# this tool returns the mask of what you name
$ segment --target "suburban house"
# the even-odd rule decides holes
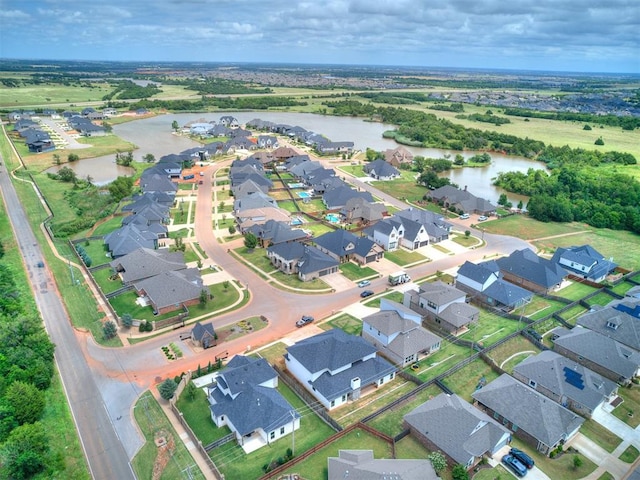
[[[298,155],[296,151],[289,147],[280,146],[273,151],[273,157],[278,161],[284,161],[290,158]]]
[[[413,207],[397,212],[393,217],[404,222],[405,219],[415,221],[423,226],[429,236],[430,243],[436,243],[449,239],[449,234],[454,226],[441,215],[437,213],[419,208]]]
[[[147,301],[152,307],[154,314],[160,315],[180,308],[184,308],[199,303],[201,294],[205,290],[209,296],[209,291],[203,285],[200,272],[197,268],[186,269],[173,271],[167,271],[146,279],[141,280],[134,283],[134,287],[138,295]]]
[[[156,250],[144,248],[138,248],[130,253],[110,262],[110,266],[120,277],[124,285],[130,285],[141,280],[152,277],[164,272],[182,270],[187,268],[184,259],[184,253],[179,251],[173,252],[166,250]]]
[[[330,410],[360,398],[368,390],[377,388],[390,381],[395,377],[396,367],[378,356],[376,348],[361,337],[350,335],[339,329],[332,329],[300,341],[286,348],[287,352],[284,356],[287,369],[305,389],[309,391],[324,407]]]
[[[467,261],[458,269],[455,286],[468,294],[473,300],[507,312],[512,312],[516,309],[530,302],[533,296],[532,292],[502,279],[498,265],[495,261],[488,261],[477,264]]]
[[[232,116],[229,115],[225,116],[221,116],[219,122],[219,124],[229,128],[235,128],[239,127],[239,123],[237,119]]]
[[[567,275],[567,272],[555,262],[541,257],[535,254],[532,250],[526,248],[521,250],[517,250],[513,252],[507,257],[503,257],[496,260],[504,279],[514,284],[519,285],[535,293],[544,294],[548,294],[558,289]]]
[[[630,348],[637,352],[640,352],[640,300],[631,301],[630,299],[622,299],[624,300],[615,301],[606,306],[593,305],[590,311],[577,318],[577,325],[584,327],[608,337]]]
[[[554,343],[553,350],[603,376],[622,385],[628,385],[640,372],[640,353],[628,347],[605,335],[580,326],[577,326],[570,330],[563,327],[557,327],[551,331],[551,338]]]
[[[128,254],[140,248],[153,249],[158,249],[158,234],[145,228],[131,223],[113,231],[104,236],[103,240],[107,249],[110,253],[112,258],[118,258]]]
[[[487,200],[475,196],[465,189],[461,190],[451,185],[446,185],[430,192],[429,195],[435,201],[441,204],[446,208],[454,208],[458,211],[469,213],[474,213],[489,216],[495,214],[497,207]]]
[[[337,457],[328,457],[328,480],[360,479],[375,480],[391,479],[396,480],[436,480],[440,478],[435,471],[429,459],[375,459],[373,450],[344,450],[340,449]]]
[[[403,146],[399,146],[394,149],[389,149],[384,152],[384,157],[385,161],[391,164],[392,166],[397,167],[404,164],[407,165],[412,165],[414,157],[412,153]]]
[[[582,417],[556,403],[540,393],[527,386],[505,373],[472,394],[473,398],[484,411],[512,431],[514,435],[532,446],[545,455],[549,455],[552,450],[570,440],[578,431],[584,421]]]
[[[377,222],[373,225],[363,230],[363,234],[380,246],[386,251],[392,251],[396,250],[400,247],[401,241],[404,237],[404,227],[402,223],[390,218],[386,218]]]
[[[423,315],[425,320],[429,324],[453,334],[457,335],[467,330],[467,325],[473,322],[478,322],[480,310],[466,303],[466,296],[465,292],[454,287],[446,284],[441,281],[431,283],[424,283],[417,289],[408,290],[404,294],[403,305]]]
[[[265,206],[258,208],[248,208],[235,212],[235,216],[238,227],[241,233],[245,233],[248,229],[257,224],[260,225],[264,224],[270,220],[283,222],[289,224],[291,220],[290,213],[286,210],[278,207],[270,206]]]
[[[260,246],[264,248],[274,245],[302,240],[306,239],[308,236],[302,229],[293,229],[288,223],[274,220],[269,220],[263,224],[257,224],[252,226],[247,229],[248,232],[252,232],[258,240]]]
[[[250,178],[248,178],[241,182],[232,185],[230,189],[234,198],[242,198],[246,196],[260,192],[267,195],[273,185],[259,179],[267,180],[256,173]]]
[[[370,203],[374,203],[374,199],[370,192],[366,191],[360,192],[347,186],[341,186],[327,191],[322,195],[322,200],[328,210],[337,210],[345,207],[349,200],[355,198],[362,198]]]
[[[266,207],[278,207],[277,201],[262,191],[257,191],[251,192],[245,194],[240,197],[234,197],[234,214],[238,213],[244,210]]]
[[[296,411],[277,390],[278,378],[276,371],[265,360],[236,355],[228,363],[225,369],[219,373],[215,385],[207,387],[207,397],[210,404],[211,417],[215,425],[219,427],[228,426],[246,453],[254,451],[297,430],[300,426],[300,416]]]
[[[397,365],[403,367],[418,361],[421,355],[426,356],[440,349],[442,338],[421,327],[421,316],[415,312],[402,305],[383,298],[380,305],[380,311],[367,316],[363,318],[362,337],[378,349],[381,354]]]
[[[148,175],[142,175],[140,181],[140,188],[145,193],[163,193],[171,195],[175,195],[178,189],[177,184],[171,181],[166,174],[154,173]]]
[[[199,323],[201,322],[197,322],[194,326],[191,331],[191,335],[190,337],[193,344],[198,347],[205,349],[215,346],[217,337],[212,322],[204,324]]]
[[[442,451],[451,467],[457,464],[463,465],[468,469],[475,465],[485,456],[491,457],[510,442],[511,438],[510,432],[496,421],[457,395],[442,393],[410,411],[404,417],[404,425],[410,430],[410,434],[426,447],[430,451]]]
[[[557,263],[571,275],[597,283],[601,282],[619,266],[611,260],[607,260],[599,252],[589,245],[583,245],[581,246],[573,246],[568,248],[558,247],[551,260]]]
[[[309,281],[339,271],[339,262],[325,253],[314,247],[306,245],[300,242],[291,242],[277,244],[267,248],[267,255],[273,265],[285,274],[297,274],[300,280],[305,281]]]
[[[384,253],[382,249],[372,241],[364,237],[359,237],[350,232],[343,229],[338,229],[315,238],[314,241],[318,249],[327,254],[341,263],[354,261],[360,265],[364,265],[378,260],[383,257]]]
[[[340,212],[344,222],[349,224],[366,225],[377,222],[383,218],[387,212],[387,207],[381,203],[370,203],[362,198],[355,198],[348,200],[345,206]]]
[[[612,399],[616,395],[618,386],[616,383],[553,351],[548,350],[541,352],[537,355],[529,357],[513,368],[513,377],[556,402],[583,416],[590,417],[596,408]]]
[[[378,180],[392,180],[400,176],[400,172],[393,166],[389,163],[382,159],[378,159],[366,164],[362,170],[372,178]]]
[[[257,144],[259,148],[277,148],[279,145],[276,137],[275,136],[263,135],[259,135],[257,140]]]

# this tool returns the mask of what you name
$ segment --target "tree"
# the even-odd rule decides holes
[[[465,160],[463,156],[460,154],[456,154],[455,157],[454,161],[454,165],[458,166],[462,166],[465,164]]]
[[[5,252],[4,246],[0,241],[0,259],[4,256]]]
[[[117,332],[117,326],[114,321],[108,320],[110,321],[105,322],[103,326],[103,332],[104,336],[106,339],[110,339],[116,336]]]
[[[230,285],[230,284],[229,280],[224,280],[223,283],[223,287],[225,291],[227,291]]]
[[[158,386],[158,390],[162,398],[166,400],[170,400],[173,396],[178,386],[174,379],[168,378]]]
[[[60,180],[64,182],[71,183],[71,182],[75,183],[77,179],[75,171],[70,168],[65,166],[66,167],[62,167],[58,172],[57,175]]]
[[[445,469],[447,465],[446,459],[442,453],[438,451],[436,451],[429,454],[427,458],[430,460],[435,471],[439,472]]]
[[[592,127],[590,125],[586,124],[585,124],[583,128],[583,130],[588,131],[592,130]]]
[[[143,160],[148,163],[154,163],[156,159],[155,160],[155,156],[151,153],[147,153],[147,154],[143,156]]]
[[[236,229],[234,225],[230,225],[228,228],[229,233],[232,235],[236,233]]]
[[[518,210],[522,210],[524,205],[523,206],[523,202],[524,201],[520,200],[517,205]]]
[[[6,442],[2,446],[1,452],[2,460],[9,478],[20,479],[24,479],[29,478],[42,471],[48,463],[49,446],[47,440],[45,427],[39,422],[31,424],[25,424],[14,429],[9,436]]]
[[[198,390],[196,386],[193,382],[190,381],[187,385],[185,389],[185,393],[188,399],[192,401],[193,400],[194,400]]]
[[[74,153],[70,153],[67,158],[68,162],[74,162],[79,160],[79,156],[78,155]]]
[[[507,196],[505,193],[501,193],[499,197],[498,204],[504,206],[506,205],[508,201]]]
[[[199,303],[202,307],[206,306],[207,302],[208,302],[210,293],[206,289],[202,289],[200,293],[199,299]]]
[[[453,467],[452,472],[452,479],[455,480],[469,480],[469,475],[467,470],[465,466],[460,464],[458,464]]]
[[[61,163],[61,158],[59,154],[55,153],[54,152],[53,157],[52,156],[55,165],[60,165]]]
[[[14,381],[7,389],[5,393],[5,400],[9,406],[13,408],[14,417],[18,424],[33,423],[39,420],[43,413],[45,405],[44,393],[38,389],[32,384],[21,381]]]
[[[172,128],[176,133],[179,129],[179,125],[177,121],[175,119],[172,123]]]
[[[125,327],[130,328],[133,324],[133,318],[131,314],[129,313],[124,313],[121,318],[122,323]]]
[[[257,245],[258,241],[256,235],[251,232],[247,232],[245,235],[244,243],[246,248],[250,250],[255,248]]]
[[[574,455],[573,460],[573,466],[576,471],[580,466],[582,466],[583,462],[580,456],[578,455]]]
[[[124,198],[130,196],[132,192],[133,188],[133,180],[131,177],[123,176],[119,176],[114,181],[109,184],[108,189],[114,201],[118,202]]]
[[[601,136],[595,141],[595,145],[601,146],[605,145],[605,144],[602,137]]]

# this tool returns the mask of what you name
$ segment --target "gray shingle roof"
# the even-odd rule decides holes
[[[353,254],[363,257],[367,256],[376,243],[365,237],[359,237],[350,232],[343,229],[338,229],[331,232],[326,233],[314,239],[315,243],[338,257],[342,257]]]
[[[304,251],[298,262],[298,271],[302,274],[306,275],[328,269],[339,265],[339,262],[325,253],[314,247],[311,247],[304,245]],[[292,244],[284,244],[288,246]]]
[[[301,240],[306,238],[307,234],[300,229],[293,229],[287,223],[274,220],[269,220],[261,225],[255,225],[249,228],[248,230],[255,234],[257,238],[276,244],[290,242],[296,240]]]
[[[432,301],[437,305],[443,305],[456,300],[463,302],[466,297],[466,293],[462,291],[439,280],[432,283],[427,282],[420,285],[419,294],[421,298]]]
[[[573,432],[584,422],[583,418],[523,384],[507,374],[503,374],[479,390],[475,391],[471,396],[476,400],[506,418],[521,429],[548,446],[553,446]]]
[[[197,321],[192,330],[192,334],[195,339],[200,341],[206,336],[215,337],[215,333],[212,321],[206,324],[202,324]]]
[[[368,191],[359,192],[349,187],[344,186],[342,187],[335,188],[324,193],[323,200],[326,206],[331,209],[344,207],[349,199],[359,197],[363,198],[372,203],[374,202],[373,196]]]
[[[471,457],[479,457],[486,453],[494,453],[495,448],[509,431],[486,414],[474,407],[459,396],[442,393],[434,398],[422,404],[404,416],[404,420],[415,429],[434,443],[440,449],[457,462],[464,465],[468,463]]]
[[[606,378],[553,351],[543,351],[537,355],[529,357],[515,367],[514,371],[535,382],[539,385],[560,396],[565,396],[575,402],[592,410],[599,405],[617,388],[617,384]],[[584,387],[580,388],[566,378],[564,371],[566,367],[582,378]]]
[[[600,307],[595,306],[592,310],[584,314],[578,318],[577,324],[611,338],[637,351],[640,351],[640,320],[631,315],[612,306]]]
[[[511,307],[517,307],[529,302],[533,298],[533,293],[523,288],[501,279],[497,280],[486,288],[483,293],[487,296],[495,300],[499,303]]]
[[[367,323],[386,336],[390,336],[397,333],[398,335],[391,341],[387,347],[389,350],[403,358],[411,354],[425,350],[440,342],[441,338],[417,324],[411,320],[402,318],[395,310],[381,310],[362,319],[363,323]]]
[[[584,245],[580,246],[573,246],[568,248],[558,247],[551,260],[559,264],[561,259],[581,265],[587,266],[590,270],[587,274],[588,279],[596,280],[606,275],[617,267],[617,264],[609,260],[605,259],[603,255],[589,245]],[[586,273],[578,269],[574,269],[569,265],[563,265],[561,266],[568,271],[582,276]]]
[[[364,171],[369,174],[373,172],[377,177],[390,177],[399,176],[400,172],[394,167],[389,163],[382,159],[378,159],[366,164],[363,168]]]
[[[328,457],[328,480],[342,480],[346,479],[353,480],[435,480],[439,479],[429,459],[374,459],[373,450],[339,450],[338,457]]]
[[[104,237],[104,242],[114,258],[120,257],[126,255],[139,248],[154,249],[156,246],[158,235],[156,233],[140,227],[134,224],[130,224],[115,230]]]
[[[167,271],[180,270],[185,269],[184,254],[178,251],[174,252],[170,252],[167,250],[155,250],[144,248],[140,248],[120,258],[110,262],[110,266],[119,271],[122,278],[125,283],[135,282]]]
[[[527,280],[546,289],[552,288],[554,286],[561,283],[567,272],[556,263],[538,256],[530,249],[515,250],[507,257],[500,258],[496,261],[502,272],[508,273]]]
[[[139,281],[134,284],[137,291],[144,290],[147,295],[157,309],[173,306],[178,306],[184,302],[199,298],[203,287],[198,269],[187,269],[176,271],[167,271],[146,279]]]

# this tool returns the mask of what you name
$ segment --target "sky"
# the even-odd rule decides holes
[[[640,73],[640,0],[320,0],[313,2],[301,0],[0,0],[0,58],[77,60],[244,62],[420,66],[425,67],[487,68],[582,72]]]

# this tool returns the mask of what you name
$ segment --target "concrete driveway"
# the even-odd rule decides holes
[[[552,480],[545,473],[536,466],[535,466],[527,472],[526,478],[530,480]],[[495,467],[496,465],[500,464],[503,457],[509,453],[511,447],[508,445],[506,445],[497,452],[493,457],[489,459],[489,464]],[[503,465],[504,469],[508,471],[514,478],[518,478],[509,468]]]

